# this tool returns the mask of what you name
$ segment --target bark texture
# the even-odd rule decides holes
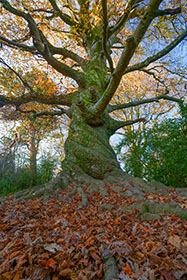
[[[111,133],[111,125],[112,119],[110,120],[109,116],[105,117],[100,125],[95,126],[87,123],[78,108],[74,113],[69,130],[69,134],[64,146],[66,155],[65,159],[62,163],[62,172],[58,176],[58,178],[67,178],[67,183],[71,182],[75,182],[79,184],[90,185],[98,185],[102,186],[107,183],[110,177],[120,176],[124,175],[117,160],[115,153],[110,144],[109,140]],[[105,122],[105,118],[108,120]]]

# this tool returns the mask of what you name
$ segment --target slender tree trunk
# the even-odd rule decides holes
[[[36,159],[37,154],[37,150],[35,140],[35,134],[36,132],[34,127],[31,123],[29,130],[29,143],[30,159],[30,185],[31,187],[35,185],[36,181],[37,164]]]

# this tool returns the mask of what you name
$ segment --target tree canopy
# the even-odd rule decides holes
[[[175,48],[186,37],[187,33],[183,17],[184,17],[185,1],[140,1],[134,0],[122,3],[119,1],[100,1],[63,1],[59,3],[52,0],[46,1],[45,8],[43,1],[19,1],[9,2],[5,0],[1,0],[2,7],[1,18],[1,34],[0,39],[2,44],[17,49],[21,50],[20,54],[24,56],[23,52],[27,52],[36,57],[42,57],[50,66],[63,75],[72,79],[83,89],[93,87],[97,80],[102,94],[98,100],[89,108],[90,114],[95,116],[102,113],[110,101],[116,90],[123,75],[132,71],[144,69],[156,61],[162,58]],[[38,97],[33,89],[29,88],[29,94],[10,101],[18,106],[25,102],[33,100],[44,103],[70,105],[72,94],[57,96],[53,97],[53,102],[49,97],[43,96]],[[114,64],[115,48],[122,49],[121,54],[116,66]],[[6,97],[1,97],[1,106],[7,103]],[[171,99],[165,94],[158,97]],[[86,110],[86,107],[79,105],[82,110]],[[91,74],[89,69],[92,69]],[[94,118],[90,116],[87,118]]]

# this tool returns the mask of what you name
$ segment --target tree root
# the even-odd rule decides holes
[[[71,189],[70,193],[74,190],[81,196],[82,200],[81,207],[84,207],[88,205],[88,198],[82,187],[86,185],[91,195],[94,191],[98,191],[102,196],[107,196],[107,190],[103,187],[106,185],[110,185],[113,191],[119,192],[120,194],[124,187],[128,189],[122,194],[126,197],[134,198],[140,201],[145,201],[145,192],[155,192],[160,193],[166,196],[169,195],[168,191],[169,187],[157,182],[153,181],[149,183],[139,178],[134,177],[130,175],[126,174],[120,170],[115,170],[105,175],[104,179],[100,180],[92,177],[85,173],[81,173],[74,172],[74,177],[71,177],[70,173],[65,171],[61,172],[54,178],[49,182],[45,184],[31,188],[20,191],[12,196],[8,197],[0,198],[0,201],[2,201],[14,198],[17,201],[31,199],[36,197],[47,198],[55,194],[58,196],[59,190],[66,189],[72,184],[75,186]],[[179,196],[185,196],[187,192],[187,188],[182,189],[176,189],[177,193],[179,193]],[[73,191],[72,195],[75,193]],[[59,198],[62,200],[64,198]]]
[[[106,249],[103,251],[102,258],[104,265],[103,269],[104,273],[104,280],[111,280],[115,278],[115,280],[118,276],[119,272],[116,262],[116,261],[113,255],[112,255],[110,250],[108,249]]]
[[[82,200],[82,202],[80,206],[81,207],[85,207],[89,204],[87,195],[86,194],[81,186],[79,186],[77,190],[77,193],[81,196]]]

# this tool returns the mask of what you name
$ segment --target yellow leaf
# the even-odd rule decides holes
[[[187,204],[180,204],[180,207],[184,209],[187,209]]]

